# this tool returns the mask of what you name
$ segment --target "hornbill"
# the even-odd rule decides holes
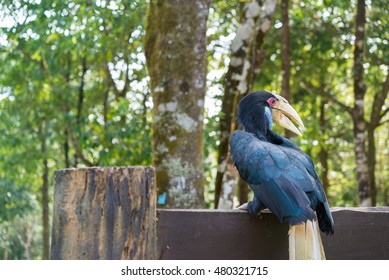
[[[289,259],[325,259],[324,249],[321,240],[319,229],[327,234],[334,234],[334,224],[327,199],[311,158],[291,141],[279,135],[272,131],[273,120],[283,127],[292,131],[301,136],[301,131],[292,123],[294,122],[302,129],[304,129],[303,122],[291,105],[282,96],[263,91],[258,91],[250,94],[241,99],[238,105],[237,119],[245,131],[237,130],[233,132],[230,141],[231,152],[234,163],[242,179],[246,181],[253,191],[254,197],[252,201],[243,205],[238,209],[243,209],[256,216],[263,209],[267,208],[278,217],[281,222],[288,221],[289,225]]]

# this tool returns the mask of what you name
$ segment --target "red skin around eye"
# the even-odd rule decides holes
[[[267,102],[272,109],[276,103],[276,99],[272,97],[268,99]]]

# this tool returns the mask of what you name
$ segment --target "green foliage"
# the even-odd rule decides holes
[[[35,211],[22,216],[20,216],[10,221],[7,221],[0,223],[0,256],[4,259],[39,259],[41,254],[40,248],[39,248],[42,242],[41,235],[37,234],[41,230],[38,219],[38,213]]]
[[[35,199],[34,195],[30,193],[28,187],[25,185],[15,186],[15,182],[10,180],[5,177],[0,180],[0,188],[2,191],[0,194],[0,202],[3,207],[0,210],[0,223],[12,220],[22,215],[23,215],[23,210],[27,212],[32,211],[35,207],[34,203]]]
[[[43,160],[48,160],[50,183],[54,170],[69,167],[80,167],[88,165],[152,165],[152,100],[149,92],[143,47],[147,0],[85,1],[1,1],[0,61],[0,206],[0,257],[12,259],[40,258],[42,241],[40,221],[42,176],[44,172]],[[302,117],[307,127],[303,137],[294,139],[313,159],[320,174],[323,169],[319,155],[322,148],[329,152],[329,197],[331,206],[356,206],[358,198],[355,179],[352,121],[349,114],[324,96],[329,94],[348,106],[353,103],[352,67],[353,63],[354,2],[340,1],[292,1],[290,15],[293,105]],[[213,1],[208,19],[208,74],[204,138],[206,192],[205,196],[207,207],[212,207],[219,129],[220,110],[224,76],[229,60],[229,47],[235,31],[239,14],[239,1]],[[368,2],[367,47],[364,79],[367,85],[366,104],[370,105],[388,73],[389,39],[388,7],[385,0]],[[273,21],[274,25],[265,39],[266,58],[253,88],[280,92],[281,85],[280,30],[280,15],[278,10]],[[388,121],[376,130],[377,160],[377,200],[379,205],[389,205],[389,147]],[[320,123],[320,102],[325,102],[325,125]],[[370,118],[371,106],[366,106],[366,119]],[[384,109],[389,108],[388,99]]]
[[[48,161],[50,179],[54,170],[69,167],[81,167],[87,165],[151,165],[151,120],[150,113],[152,104],[147,87],[147,76],[142,46],[142,41],[147,3],[143,1],[47,1],[39,2],[4,1],[0,4],[2,21],[5,25],[0,34],[2,48],[0,55],[2,67],[0,79],[0,201],[5,207],[1,210],[0,223],[5,242],[0,243],[0,253],[9,258],[33,258],[39,256],[39,232],[43,229],[30,226],[33,218],[39,222],[39,206],[43,181],[44,161]],[[34,236],[29,253],[21,251],[25,234],[33,230]],[[19,220],[24,221],[15,227]]]

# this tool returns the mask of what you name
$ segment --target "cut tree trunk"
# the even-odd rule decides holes
[[[54,202],[51,259],[155,259],[156,245],[156,195],[155,170],[150,167],[94,167],[78,169],[67,169],[56,171],[54,175]]]

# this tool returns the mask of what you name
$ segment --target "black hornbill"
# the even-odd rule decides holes
[[[279,135],[272,131],[273,120],[283,127],[301,135],[300,130],[292,123],[294,122],[304,130],[303,122],[291,105],[281,96],[264,91],[258,91],[248,95],[239,102],[237,118],[244,131],[237,130],[232,135],[230,142],[231,150],[234,163],[242,179],[246,181],[254,192],[254,199],[240,207],[252,214],[257,214],[263,209],[267,208],[278,217],[281,222],[288,221],[290,226],[289,233],[289,259],[326,259],[318,228],[327,234],[334,234],[334,224],[327,199],[311,158],[307,155],[291,141]]]

